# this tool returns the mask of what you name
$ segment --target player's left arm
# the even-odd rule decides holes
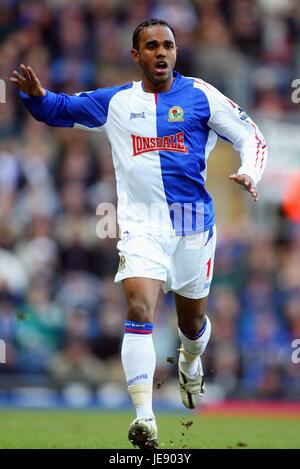
[[[240,107],[217,90],[212,87],[205,91],[209,101],[211,115],[208,124],[219,136],[232,143],[234,149],[239,152],[242,164],[237,173],[230,175],[229,178],[238,184],[250,193],[254,200],[258,202],[258,197],[257,184],[260,180],[265,167],[268,151],[264,137],[258,127],[253,121]]]

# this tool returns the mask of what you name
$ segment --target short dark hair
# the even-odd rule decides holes
[[[157,25],[161,25],[167,27],[172,31],[174,38],[176,38],[176,36],[174,30],[167,21],[163,20],[164,19],[153,18],[149,18],[137,26],[133,34],[132,41],[132,48],[138,50],[139,44],[139,35],[141,30],[145,28]]]

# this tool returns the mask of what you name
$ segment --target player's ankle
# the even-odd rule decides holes
[[[199,358],[200,354],[195,357],[196,356],[193,356],[193,360],[185,354],[181,352],[179,358],[179,362],[181,371],[187,376],[190,378],[192,378],[199,374]]]
[[[151,410],[144,410],[136,409],[136,418],[141,419],[151,419],[155,421],[156,420],[155,416]]]
[[[136,411],[137,418],[154,417],[152,406],[152,384],[143,384],[139,385],[130,386],[128,389],[130,395]]]

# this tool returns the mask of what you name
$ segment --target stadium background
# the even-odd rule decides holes
[[[175,29],[180,50],[176,69],[184,75],[200,77],[214,85],[243,107],[260,125],[270,148],[269,162],[263,181],[259,184],[260,201],[257,205],[226,178],[239,167],[238,157],[228,144],[220,142],[209,160],[208,185],[216,204],[218,239],[214,280],[208,308],[213,327],[213,335],[204,358],[208,384],[206,403],[233,399],[258,400],[300,400],[300,364],[292,362],[292,341],[300,337],[300,275],[299,104],[292,102],[292,81],[300,76],[300,6],[297,0],[205,0],[142,1],[100,0],[58,0],[36,1],[0,0],[0,78],[6,81],[6,103],[0,105],[0,337],[6,343],[6,363],[0,363],[0,405],[50,407],[54,405],[81,407],[96,405],[102,407],[121,408],[129,404],[119,357],[125,307],[121,288],[112,282],[118,265],[115,239],[99,240],[96,235],[97,207],[100,202],[116,202],[115,184],[109,145],[102,136],[80,131],[51,128],[34,121],[24,109],[13,85],[8,80],[11,73],[22,62],[32,65],[44,86],[54,91],[72,93],[139,79],[137,71],[129,56],[132,32],[138,23],[151,16],[166,18]],[[161,296],[157,310],[154,338],[157,352],[155,399],[167,407],[179,407],[176,364],[178,347],[175,312],[172,296]]]

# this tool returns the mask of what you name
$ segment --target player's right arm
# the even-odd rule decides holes
[[[238,105],[228,98],[215,88],[202,80],[195,79],[195,87],[201,89],[206,96],[209,105],[210,115],[207,125],[219,136],[232,144],[234,149],[240,153],[241,161],[241,165],[237,173],[230,176],[231,180],[238,184],[249,192],[255,201],[259,200],[256,186],[262,176],[266,163],[268,152],[267,146],[263,135],[258,127],[254,122]]]
[[[104,125],[106,121],[109,102],[114,93],[112,89],[100,89],[90,92],[83,92],[73,96],[70,96],[63,93],[59,94],[54,93],[43,88],[38,78],[32,68],[21,64],[21,73],[15,70],[11,79],[18,87],[23,101],[28,111],[32,114],[34,118],[51,126],[66,127],[74,127],[75,123],[88,128],[99,128]]]

